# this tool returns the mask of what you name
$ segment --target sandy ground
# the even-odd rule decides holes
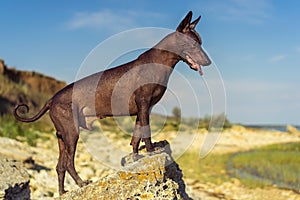
[[[247,129],[241,126],[234,126],[232,129],[226,130],[218,134],[219,137],[211,153],[231,153],[235,152],[244,151],[255,148],[267,145],[279,143],[297,142],[300,141],[300,134],[289,134],[285,132],[273,131],[254,129]],[[204,141],[207,134],[203,137],[196,139],[192,147],[196,148],[203,144]],[[211,137],[217,137],[216,135]]]

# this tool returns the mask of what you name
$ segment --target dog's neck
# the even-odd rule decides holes
[[[142,64],[148,64],[152,63],[155,64],[159,64],[167,66],[174,68],[177,63],[181,60],[179,51],[180,51],[178,46],[176,44],[176,40],[174,34],[170,34],[163,39],[157,44],[153,47],[139,56],[138,60],[142,62]]]

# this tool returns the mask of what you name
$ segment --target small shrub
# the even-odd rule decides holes
[[[36,142],[38,138],[44,138],[40,136],[38,131],[33,131],[43,129],[40,123],[34,124],[26,124],[19,122],[11,115],[6,115],[0,116],[0,136],[18,140],[21,140],[26,142],[30,145],[32,146],[36,146]]]

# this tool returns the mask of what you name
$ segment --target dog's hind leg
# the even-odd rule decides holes
[[[71,132],[67,132],[64,138],[64,140],[66,147],[66,159],[67,157],[66,169],[71,176],[73,178],[77,185],[81,187],[86,185],[90,183],[89,181],[83,181],[79,176],[75,168],[74,161],[76,148],[79,137],[79,133],[78,129],[71,129],[70,127],[69,131]]]
[[[65,190],[64,187],[64,183],[66,168],[66,157],[65,146],[61,135],[58,131],[57,133],[58,142],[59,148],[59,156],[58,163],[56,167],[56,170],[58,175],[59,193],[61,195],[67,192]]]
[[[78,118],[75,114],[70,108],[59,105],[55,106],[57,107],[52,107],[52,110],[50,110],[50,116],[54,124],[57,131],[57,133],[60,155],[59,153],[59,158],[56,170],[57,170],[59,185],[59,193],[62,194],[66,192],[64,189],[64,182],[65,172],[67,171],[71,176],[74,180],[80,187],[88,184],[90,182],[84,182],[79,176],[75,169],[74,160],[77,142],[79,138],[79,131]]]

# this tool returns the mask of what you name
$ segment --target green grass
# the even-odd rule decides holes
[[[230,181],[233,177],[239,179],[244,186],[251,188],[263,187],[276,185],[279,187],[299,191],[300,185],[300,143],[290,143],[286,144],[281,144],[271,145],[246,152],[242,152],[233,154],[210,154],[202,160],[197,152],[187,152],[181,157],[177,161],[180,167],[183,171],[185,177],[195,180],[198,180],[204,183],[210,182],[211,183],[220,184],[226,181]]]
[[[45,132],[47,133],[52,132],[53,128],[50,127],[47,122],[42,121],[28,124],[29,123],[23,123],[16,121],[12,115],[7,115],[0,116],[0,136],[2,137],[6,137],[18,140],[24,142],[25,142],[32,146],[36,146],[37,139],[41,138],[42,139],[48,139],[44,137],[46,136],[41,134],[40,132]]]
[[[205,159],[200,159],[199,153],[193,152],[185,152],[177,161],[184,174],[185,177],[188,178],[195,180],[199,180],[204,183],[208,182],[217,184],[221,184],[223,182],[228,181],[230,180],[230,176],[226,173],[226,169],[227,163],[231,155],[227,154],[221,155],[211,154],[204,158]]]
[[[272,145],[261,148],[251,151],[237,154],[232,156],[230,160],[230,172],[235,176],[241,179],[244,184],[251,187],[275,185],[279,187],[292,189],[299,190],[300,186],[300,143],[287,143],[289,144]]]

